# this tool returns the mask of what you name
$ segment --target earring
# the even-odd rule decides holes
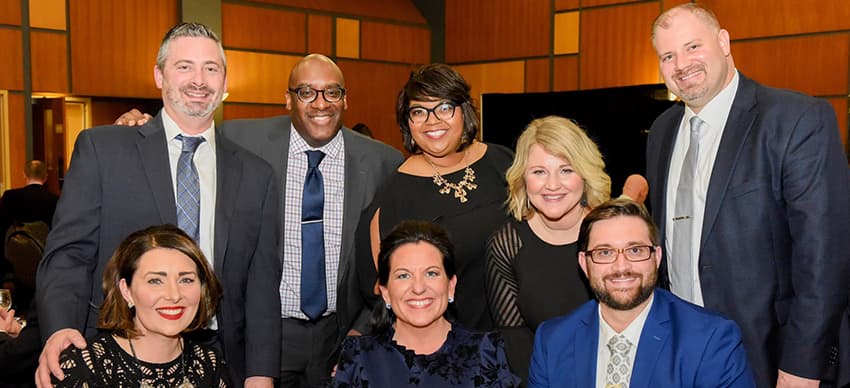
[[[132,301],[128,301],[127,303],[128,309],[133,309],[134,307],[134,303]]]
[[[387,310],[391,310],[392,308],[392,307],[390,303],[386,303],[385,305]]]
[[[582,196],[580,201],[580,205],[583,207],[588,207],[588,202],[586,193],[582,193]]]
[[[453,296],[449,296],[448,300],[448,304],[449,302],[450,304],[454,302],[454,298]]]

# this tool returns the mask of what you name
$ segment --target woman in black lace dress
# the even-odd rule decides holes
[[[444,317],[445,312],[454,299],[457,282],[454,249],[444,229],[432,223],[421,221],[407,221],[400,224],[381,242],[378,264],[380,290],[383,303],[375,308],[374,320],[376,324],[374,335],[349,337],[344,341],[334,380],[334,387],[477,387],[490,388],[519,386],[519,379],[510,372],[506,361],[501,338],[498,334],[470,331]]]
[[[212,348],[193,342],[181,335],[190,331],[206,327],[216,312],[221,289],[215,275],[197,245],[182,230],[169,225],[151,227],[131,234],[120,244],[104,272],[103,283],[105,298],[98,319],[99,334],[87,340],[88,347],[81,350],[70,345],[59,358],[65,377],[63,381],[54,381],[57,387],[179,387],[226,387],[220,372],[220,355]]]

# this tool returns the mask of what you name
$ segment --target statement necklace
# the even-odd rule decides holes
[[[180,350],[181,366],[181,373],[183,377],[182,383],[175,388],[196,388],[189,380],[186,374],[185,365],[185,355],[183,351],[182,341],[178,341],[179,346]],[[142,371],[140,363],[137,357],[133,346],[132,341],[128,335],[128,340],[130,349],[133,357],[137,366],[140,388],[154,388],[152,385],[143,379]]]
[[[436,167],[427,156],[423,155],[423,158],[427,161],[434,171],[433,181],[435,185],[439,187],[439,194],[448,194],[454,189],[454,197],[459,199],[461,203],[467,202],[467,190],[471,191],[477,189],[478,185],[474,183],[476,177],[474,171],[468,164],[464,170],[465,173],[463,178],[457,183],[450,182],[447,180],[438,172]],[[468,149],[464,154],[463,160],[465,160],[468,152]]]

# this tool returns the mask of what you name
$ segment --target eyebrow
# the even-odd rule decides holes
[[[631,247],[641,245],[652,246],[654,245],[650,242],[640,241],[630,241],[625,244],[625,247]],[[602,243],[597,245],[590,249],[607,248],[614,248],[612,244],[605,243]]]
[[[146,276],[150,275],[167,276],[168,274],[167,272],[163,271],[150,271],[145,274]],[[178,272],[178,276],[182,276],[195,274],[196,276],[197,272],[195,271],[185,271],[181,272]]]

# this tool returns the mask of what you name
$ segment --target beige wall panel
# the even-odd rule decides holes
[[[654,2],[601,8],[583,11],[581,29],[580,80],[579,84],[581,89],[589,89],[629,85],[655,83],[659,82],[657,58],[649,39],[651,25],[658,13],[658,4]]]
[[[258,53],[240,51],[226,50],[226,54],[228,58],[228,102],[251,102],[273,104],[285,104],[285,94],[288,88],[288,79],[290,71],[302,57],[285,55]]]
[[[87,0],[89,1],[70,1],[70,15],[72,92],[78,95],[158,98],[161,94],[154,82],[153,73],[157,52],[164,34],[179,21],[177,0]]]
[[[31,37],[32,92],[53,92],[64,93],[68,92],[67,37],[65,33],[53,33],[32,31]]]
[[[226,120],[245,118],[260,118],[271,117],[285,114],[287,113],[283,105],[269,105],[249,104],[231,103],[225,102],[223,110],[223,118]]]
[[[30,26],[38,28],[61,30],[66,30],[66,4],[65,0],[29,0],[29,10]]]
[[[306,43],[305,33],[307,21],[305,13],[280,10],[236,4],[222,3],[222,38],[224,46],[228,48],[240,48],[295,53],[305,53]]]
[[[842,34],[810,36],[784,39],[749,41],[732,44],[732,52],[738,69],[749,77],[770,86],[797,90],[812,95],[820,96],[831,95],[846,95],[848,91],[848,61],[850,45],[850,35],[843,33]]]
[[[501,62],[471,65],[453,66],[464,77],[471,87],[470,93],[476,104],[480,104],[482,94],[487,93],[523,93],[525,89],[524,81],[525,79],[525,61],[512,61],[508,62]]]
[[[525,66],[525,93],[542,92],[546,92],[550,91],[550,59],[534,59],[532,60],[527,60]]]
[[[366,1],[360,0],[357,1],[349,0],[255,0],[253,1],[264,3],[282,5],[298,8],[315,10],[343,15],[347,15],[366,16],[376,18],[393,20],[424,25],[426,21],[414,4],[412,0],[370,0]]]
[[[19,90],[23,90],[23,69],[22,46],[22,36],[20,30],[0,28],[0,53],[4,53],[0,58],[0,68],[3,68],[0,72],[0,89]]]
[[[848,146],[848,98],[844,97],[838,98],[828,98],[826,99],[833,107],[836,112],[838,125],[839,135],[846,151]]]
[[[578,89],[578,67],[579,62],[577,56],[569,56],[565,57],[554,58],[554,70],[553,91],[570,91]]]
[[[312,15],[308,15],[308,32],[307,36],[308,42],[308,53],[319,53],[330,57],[333,53],[333,46],[332,42],[333,28],[332,18],[330,16]]]
[[[336,56],[346,58],[360,58],[360,21],[355,19],[337,18],[336,21]]]
[[[403,25],[372,22],[364,21],[361,25],[361,58],[366,59],[407,63],[417,63],[421,64],[430,63],[430,48],[431,44],[430,37],[430,32],[427,28],[403,26]]]
[[[550,54],[552,24],[551,19],[551,0],[450,0],[446,2],[445,16],[446,61],[450,63],[467,62],[541,56]]]
[[[579,53],[580,11],[573,11],[575,12],[556,13],[555,18],[554,55]]]
[[[850,29],[850,3],[846,0],[818,0],[814,1],[796,0],[772,0],[750,1],[732,0],[701,0],[699,1],[715,12],[720,22],[721,26],[729,31],[733,40],[746,38],[842,30]]]
[[[0,24],[21,25],[21,0],[0,0]]]

